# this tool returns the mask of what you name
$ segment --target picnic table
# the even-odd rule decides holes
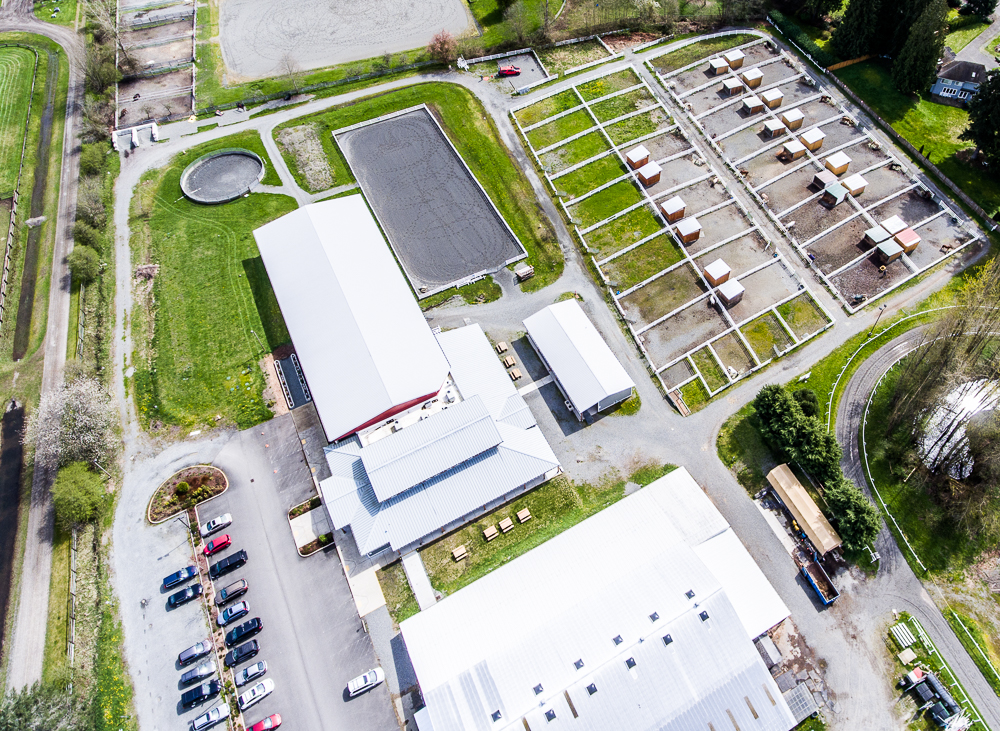
[[[523,524],[532,518],[531,514],[529,509],[525,508],[517,512],[516,516],[519,522]]]
[[[499,525],[501,532],[505,533],[511,530],[514,526],[513,521],[509,517],[500,521]]]
[[[500,534],[495,525],[490,525],[483,531],[484,539],[488,542],[492,540]]]

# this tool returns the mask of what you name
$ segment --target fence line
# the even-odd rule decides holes
[[[837,63],[827,67],[827,71],[833,71],[853,65],[870,59],[874,57],[873,55],[869,54],[853,59]]]
[[[78,304],[78,321],[77,338],[76,359],[82,358],[84,344],[85,322],[85,309],[84,307],[86,286],[81,282],[79,291]]]

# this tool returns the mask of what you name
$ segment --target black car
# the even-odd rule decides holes
[[[262,622],[260,618],[253,618],[239,625],[226,634],[225,641],[227,647],[231,647],[241,641],[253,636],[261,631],[263,627]]]
[[[206,683],[204,683],[183,693],[181,697],[181,702],[184,708],[189,708],[198,705],[219,694],[222,687],[220,681],[216,679]]]
[[[168,598],[168,603],[170,607],[177,607],[182,605],[203,594],[203,587],[200,583],[187,587],[175,593]]]
[[[229,572],[245,565],[248,559],[247,553],[244,549],[234,553],[214,564],[210,568],[210,575],[213,580]]]
[[[210,676],[216,672],[216,664],[214,660],[209,660],[181,675],[181,685],[188,685],[194,682],[200,681]]]
[[[168,589],[172,588],[192,578],[197,575],[197,568],[192,565],[168,576],[163,579],[163,588]]]
[[[211,640],[204,640],[186,649],[179,654],[178,658],[178,662],[181,666],[185,666],[210,653],[213,648]]]
[[[247,580],[242,578],[218,591],[215,600],[216,605],[220,607],[233,600],[245,594],[249,588]]]
[[[257,655],[259,651],[259,644],[257,640],[251,640],[248,642],[240,645],[229,651],[225,657],[224,662],[227,667],[233,667]]]

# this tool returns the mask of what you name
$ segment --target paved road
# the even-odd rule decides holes
[[[992,40],[1000,36],[1000,13],[995,13],[992,20],[992,25],[957,54],[957,59],[985,65],[987,69],[1000,67],[996,59],[997,54],[989,45]]]
[[[83,99],[82,59],[83,40],[69,28],[42,23],[33,16],[31,0],[11,0],[0,9],[0,32],[26,31],[50,38],[62,47],[69,59],[69,78],[58,205],[45,341],[41,394],[46,394],[60,387],[63,379],[70,305],[69,280],[66,257],[72,248],[71,230],[75,215],[77,185],[79,173],[79,149],[76,139]],[[56,471],[48,465],[36,462],[26,529],[26,539],[17,607],[7,660],[6,682],[9,689],[17,689],[41,679],[43,661],[51,569],[53,518],[49,490]]]

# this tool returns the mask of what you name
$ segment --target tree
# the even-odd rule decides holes
[[[57,519],[62,527],[68,531],[73,527],[93,520],[98,514],[104,492],[104,486],[100,477],[89,469],[87,464],[82,462],[74,462],[60,469],[52,487],[52,497]]]
[[[531,29],[531,18],[530,13],[525,5],[523,0],[517,0],[508,7],[504,13],[504,20],[508,31],[508,35],[516,39],[518,43],[522,44],[526,41]]]
[[[965,5],[971,13],[979,17],[984,22],[988,22],[993,13],[997,7],[997,0],[968,0]]]
[[[290,91],[298,91],[302,85],[303,73],[301,67],[295,59],[290,53],[287,52],[282,55],[278,65],[279,75],[287,80]]]
[[[0,697],[0,731],[93,731],[95,714],[88,712],[84,702],[76,700],[72,691],[67,688],[65,683],[50,683],[42,684],[37,682],[33,685]]]
[[[842,450],[834,434],[828,432],[823,424],[815,417],[808,418],[803,417],[795,433],[795,440],[793,448],[793,456],[809,474],[824,484],[834,482],[841,478],[840,460],[842,456]]]
[[[98,251],[101,247],[100,233],[97,229],[83,221],[76,221],[73,227],[73,238],[76,246],[86,246]]]
[[[969,103],[969,124],[959,137],[973,143],[979,152],[983,154],[991,166],[1000,166],[1000,73],[994,71],[988,73],[987,77]]]
[[[812,389],[804,388],[795,391],[792,395],[799,405],[802,410],[804,415],[808,417],[814,417],[819,415],[819,403],[815,392]]]
[[[114,125],[114,107],[110,100],[106,98],[95,99],[91,98],[84,99],[81,129],[81,136],[84,142],[94,142],[109,139],[110,135],[109,131]]]
[[[75,246],[67,258],[67,264],[73,279],[85,285],[92,283],[97,277],[100,271],[100,261],[97,252],[87,246]]]
[[[938,61],[943,51],[945,42],[945,23],[948,12],[948,8],[945,0],[932,0],[913,25],[905,44],[895,59],[892,70],[893,81],[898,90],[906,94],[910,94],[928,89],[935,80]]]
[[[105,150],[103,146],[93,145],[89,145],[81,147],[80,158],[80,169],[82,174],[88,176],[99,175],[104,169],[104,162],[106,154]]]
[[[67,382],[60,388],[43,395],[37,408],[29,417],[23,443],[35,446],[36,457],[48,463],[65,465],[74,462],[105,462],[115,454],[117,447],[116,435],[117,413],[109,394],[96,379],[86,377]]]
[[[845,546],[850,550],[859,551],[866,546],[874,543],[880,529],[880,518],[877,509],[852,481],[842,478],[827,486],[824,497],[834,517],[834,521]]]
[[[456,45],[454,37],[451,33],[446,30],[442,30],[434,35],[427,47],[428,55],[433,59],[443,63],[449,62],[455,59],[455,53]]]
[[[81,180],[78,188],[77,199],[77,216],[86,223],[96,228],[103,228],[106,222],[106,211],[103,198],[103,191],[102,187],[103,181],[90,177]]]
[[[854,59],[871,53],[876,44],[876,35],[883,0],[850,0],[842,22],[833,33],[831,42],[834,50],[839,56],[845,59]]]
[[[793,458],[797,435],[804,419],[801,409],[788,391],[779,385],[772,384],[763,387],[754,400],[754,407],[761,422],[761,431],[764,437],[782,457]]]

